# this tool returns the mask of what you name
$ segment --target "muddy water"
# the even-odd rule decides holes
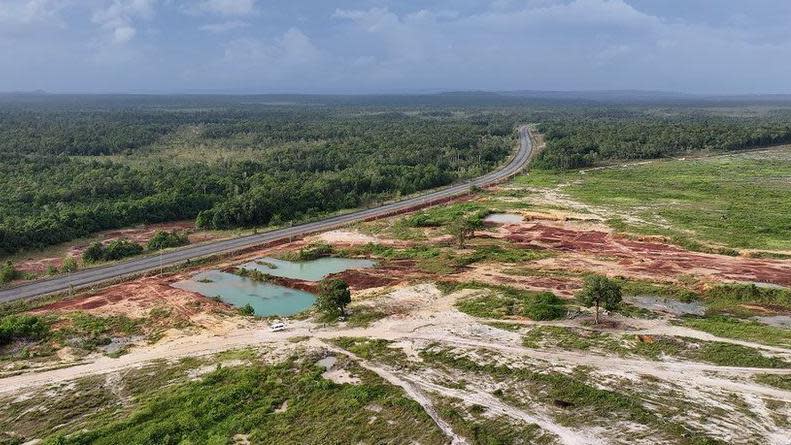
[[[249,303],[253,308],[257,316],[284,316],[296,314],[310,307],[315,302],[315,297],[307,292],[268,283],[257,282],[237,275],[218,271],[207,271],[196,274],[191,279],[174,283],[173,287],[199,293],[208,297],[219,297],[224,302],[237,307],[242,307]]]
[[[697,301],[686,303],[669,298],[653,295],[637,295],[627,299],[629,303],[641,308],[665,312],[676,315],[683,315],[688,314],[701,315],[705,315],[705,308],[703,304]]]
[[[503,213],[494,213],[496,214],[491,214],[485,217],[483,221],[496,224],[518,224],[522,223],[524,219],[522,215]]]
[[[310,281],[318,281],[328,275],[351,269],[372,268],[376,263],[373,261],[365,259],[355,259],[328,257],[320,258],[316,260],[304,262],[291,262],[269,257],[265,257],[255,261],[244,264],[241,267],[248,269],[254,269],[272,275],[280,277]]]

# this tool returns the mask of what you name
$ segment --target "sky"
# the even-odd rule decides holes
[[[44,91],[66,93],[406,93],[470,90],[654,90],[709,94],[791,93],[791,0],[399,0],[0,0],[0,91]]]

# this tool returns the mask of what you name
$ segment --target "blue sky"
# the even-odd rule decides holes
[[[233,0],[0,0],[0,92],[41,89],[53,92],[254,92],[361,93],[483,89],[488,90],[562,90],[639,89],[705,93],[791,93],[791,0],[457,0],[417,1],[355,0],[331,1]]]

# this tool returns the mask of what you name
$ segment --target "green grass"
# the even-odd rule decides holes
[[[440,285],[445,292],[463,289],[480,289],[489,291],[479,295],[472,296],[459,300],[455,305],[460,311],[473,316],[483,318],[503,318],[517,316],[524,316],[534,320],[550,320],[562,318],[567,312],[564,302],[550,292],[540,292],[521,290],[506,286],[495,286],[472,282],[467,283],[457,283]]]
[[[236,434],[247,434],[251,443],[275,442],[280,443],[411,443],[444,444],[444,437],[420,405],[405,396],[400,389],[383,382],[375,375],[351,364],[344,365],[363,380],[358,385],[339,385],[320,377],[323,370],[313,365],[314,361],[291,360],[281,364],[268,366],[260,364],[218,369],[193,382],[179,383],[143,396],[131,412],[112,420],[105,419],[100,423],[89,423],[77,432],[66,435],[56,433],[45,440],[44,444],[198,444],[228,444]],[[288,401],[286,412],[275,411]],[[376,405],[378,413],[365,408]]]
[[[456,272],[461,268],[478,262],[495,262],[522,263],[548,257],[550,253],[539,250],[517,248],[507,244],[499,244],[490,242],[476,243],[473,238],[466,248],[473,252],[460,253],[452,248],[424,244],[403,248],[398,248],[371,243],[366,245],[342,249],[337,252],[338,256],[350,257],[365,256],[396,260],[414,260],[417,268],[422,271],[435,274],[447,274]]]
[[[490,212],[488,208],[478,203],[469,202],[444,205],[432,207],[409,216],[403,219],[405,225],[409,227],[434,227],[445,226],[461,218],[473,215],[482,218],[488,215]]]
[[[757,382],[771,386],[788,391],[791,391],[791,375],[763,374],[759,374],[754,377]]]
[[[771,309],[783,311],[791,311],[791,290],[786,289],[759,287],[753,284],[725,284],[712,287],[704,293],[705,302],[709,313],[729,313],[741,316],[755,315],[753,310],[744,307],[745,304],[763,306]]]
[[[791,330],[767,325],[753,321],[742,320],[721,316],[713,316],[711,317],[701,318],[685,317],[680,321],[684,326],[703,331],[719,337],[729,338],[782,347],[791,347]]]
[[[622,225],[619,229],[668,236],[681,243],[688,239],[692,246],[696,241],[709,242],[737,249],[746,248],[784,250],[791,250],[791,221],[788,217],[791,211],[791,148],[785,147],[777,151],[775,156],[759,156],[746,154],[686,160],[663,160],[644,164],[585,171],[585,175],[577,172],[564,173],[535,170],[528,175],[517,179],[517,183],[538,187],[551,187],[566,183],[563,192],[584,203],[612,208],[617,211],[640,216],[651,223],[639,226]],[[669,221],[671,229],[661,228],[661,220]],[[695,235],[690,237],[686,231],[691,231]]]
[[[406,357],[402,350],[390,347],[391,341],[380,339],[372,339],[360,337],[339,337],[341,338],[332,339],[331,342],[363,359],[380,361],[392,365],[402,365],[406,363]]]
[[[523,336],[523,343],[526,347],[537,348],[560,348],[570,350],[594,350],[606,354],[615,354],[619,356],[637,356],[654,360],[658,360],[665,356],[710,363],[720,366],[729,366],[767,368],[790,368],[791,364],[781,359],[763,355],[757,349],[723,342],[707,342],[688,338],[653,336],[650,340],[642,341],[635,335],[616,335],[600,332],[588,331],[556,326],[538,326],[533,328]]]

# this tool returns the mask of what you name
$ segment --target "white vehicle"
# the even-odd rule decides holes
[[[270,332],[278,332],[283,331],[287,328],[286,327],[285,323],[281,322],[277,322],[272,324],[269,328]]]

